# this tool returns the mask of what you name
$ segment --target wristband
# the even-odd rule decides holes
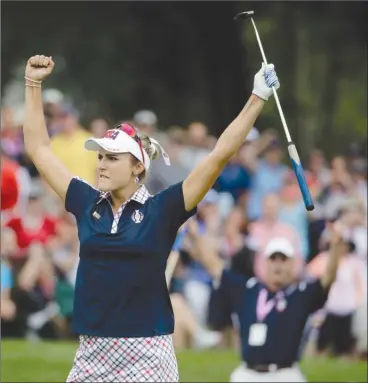
[[[27,84],[26,82],[25,86],[28,87],[32,87],[41,88],[41,86],[39,83],[38,85],[34,84]]]
[[[29,78],[25,76],[24,78],[29,81],[33,83],[40,84],[42,83],[42,81],[34,80]]]

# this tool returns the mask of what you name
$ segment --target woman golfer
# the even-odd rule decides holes
[[[29,58],[25,72],[26,106],[24,129],[24,139],[27,153],[41,174],[58,195],[64,200],[66,209],[76,217],[80,244],[80,259],[76,282],[73,321],[73,330],[80,335],[80,344],[67,382],[79,382],[93,381],[102,382],[177,382],[179,378],[177,364],[172,342],[174,320],[165,278],[166,261],[180,226],[195,213],[196,206],[212,185],[227,162],[239,149],[272,91],[271,86],[279,87],[278,79],[272,65],[264,66],[255,76],[253,93],[244,108],[223,133],[211,154],[200,163],[184,181],[174,185],[152,197],[142,183],[153,159],[161,154],[168,165],[168,156],[156,141],[140,134],[130,125],[124,124],[110,130],[100,139],[89,138],[85,143],[85,149],[98,151],[98,189],[73,176],[52,153],[44,120],[41,89],[41,82],[53,71],[54,63],[51,57],[37,55]]]

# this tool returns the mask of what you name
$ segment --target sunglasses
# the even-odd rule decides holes
[[[139,138],[138,133],[135,128],[131,125],[127,123],[122,123],[115,127],[114,129],[120,130],[122,131],[134,139],[138,142]]]

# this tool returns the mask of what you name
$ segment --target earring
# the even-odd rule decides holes
[[[135,177],[135,183],[139,183],[140,180],[139,177]]]

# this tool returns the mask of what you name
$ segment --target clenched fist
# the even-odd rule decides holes
[[[51,73],[55,65],[52,59],[52,57],[48,57],[43,55],[37,55],[33,56],[28,60],[25,72],[25,77],[35,81],[41,81],[48,77]]]

